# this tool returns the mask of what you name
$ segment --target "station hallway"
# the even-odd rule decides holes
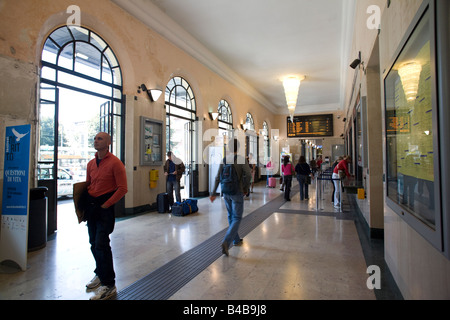
[[[310,200],[300,201],[298,183],[294,184],[290,203],[285,201],[279,187],[272,189],[265,188],[265,181],[255,185],[254,191],[245,202],[240,234],[244,239],[243,245],[231,248],[229,257],[222,255],[220,244],[228,224],[226,210],[223,200],[219,198],[212,204],[208,198],[199,199],[199,212],[185,217],[179,217],[151,212],[127,218],[118,218],[111,239],[116,275],[117,299],[178,300],[365,300],[403,299],[385,266],[383,258],[383,241],[374,239],[369,240],[353,203],[354,194],[346,196],[342,213],[332,207],[330,191],[332,185],[327,185],[317,212],[316,207],[315,183],[310,186]],[[11,300],[86,300],[95,293],[86,291],[85,285],[93,276],[95,264],[90,251],[86,225],[77,223],[72,200],[66,200],[60,203],[59,230],[47,243],[46,247],[38,251],[29,253],[27,271],[13,273],[5,266],[1,266],[0,279],[0,299]],[[370,290],[367,285],[369,265],[378,265],[381,270],[381,289]]]

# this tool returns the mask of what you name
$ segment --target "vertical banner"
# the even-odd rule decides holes
[[[9,260],[18,264],[22,270],[26,270],[27,261],[28,231],[29,175],[30,157],[30,147],[31,125],[23,125],[17,126],[6,127],[6,133],[4,171],[3,190],[1,220],[0,263]]]

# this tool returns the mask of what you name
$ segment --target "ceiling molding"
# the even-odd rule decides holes
[[[351,58],[350,56],[353,43],[354,29],[355,24],[356,4],[356,0],[343,0],[342,15],[342,24],[341,47],[341,63],[340,96],[340,102],[341,106],[339,107],[340,111],[345,109],[346,97],[346,91],[347,79],[349,72],[349,65],[351,62]]]
[[[274,113],[278,113],[278,108],[275,106],[266,98],[214,55],[208,49],[150,1],[140,0],[111,0],[117,5],[176,46],[203,64],[211,70],[240,89],[258,102],[270,111]]]

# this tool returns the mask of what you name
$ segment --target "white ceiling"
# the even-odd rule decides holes
[[[296,114],[327,112],[344,109],[344,87],[350,62],[349,52],[351,47],[355,0],[112,0],[117,4],[145,23],[150,27],[218,73],[241,88],[270,110],[279,113],[288,113],[281,78],[288,75],[303,75],[307,77],[301,84]]]

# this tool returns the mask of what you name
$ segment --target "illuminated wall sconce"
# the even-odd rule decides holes
[[[220,113],[214,112],[210,112],[209,115],[211,120],[216,120],[218,118],[219,114]]]
[[[148,95],[151,101],[153,102],[157,101],[160,97],[162,93],[162,90],[158,89],[147,89],[146,85],[145,84],[141,84],[141,85],[139,88],[140,90],[145,91]]]

